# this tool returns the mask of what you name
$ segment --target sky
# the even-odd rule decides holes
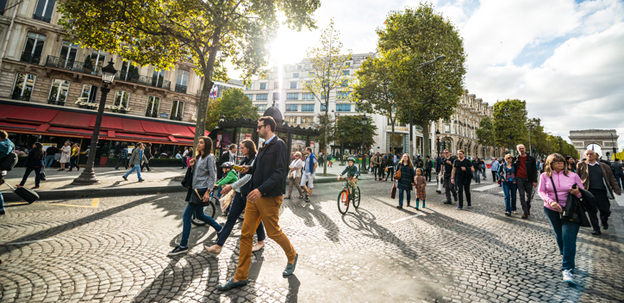
[[[492,106],[497,100],[514,99],[526,100],[529,118],[540,117],[546,131],[568,140],[569,130],[592,129],[616,129],[621,138],[617,141],[621,151],[624,146],[624,1],[612,0],[580,1],[568,0],[430,0],[436,10],[454,24],[464,41],[466,60],[465,88]],[[376,29],[381,26],[390,11],[400,11],[406,7],[416,7],[421,1],[323,0],[321,6],[315,13],[318,29],[297,32],[281,27],[271,46],[271,64],[295,63],[306,57],[306,51],[318,42],[321,29],[326,28],[332,18],[341,34],[345,52],[364,53],[375,51],[377,40]]]

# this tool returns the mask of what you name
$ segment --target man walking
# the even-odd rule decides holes
[[[127,164],[128,156],[128,151],[127,146],[125,143],[123,146],[123,150],[122,148],[121,153],[120,159],[118,163],[115,167],[116,170],[119,170],[119,166],[123,164],[125,169],[129,168],[128,167],[128,162]]]
[[[189,155],[189,152],[188,147],[184,147],[184,151],[182,155],[182,169],[184,169],[188,167],[187,164],[187,159]],[[192,158],[192,155],[191,156]]]
[[[512,164],[516,173],[516,178],[518,193],[523,211],[522,219],[527,219],[530,214],[532,192],[534,187],[537,187],[537,178],[536,159],[526,153],[526,150],[524,144],[518,144],[517,149],[519,155],[515,157]]]
[[[608,219],[610,215],[610,203],[609,198],[613,198],[613,192],[621,196],[621,190],[609,166],[599,161],[597,154],[590,149],[585,152],[586,161],[577,163],[577,173],[583,183],[583,187],[587,189],[594,195],[598,209],[600,212],[600,217],[604,230],[608,229]],[[593,227],[592,235],[601,235],[597,214],[596,212],[588,212],[592,227]]]
[[[141,178],[141,164],[148,161],[144,153],[144,147],[143,143],[138,143],[136,148],[134,149],[130,158],[129,163],[133,168],[127,172],[122,178],[126,181],[128,181],[127,177],[134,171],[136,170],[139,182],[143,182],[145,180]]]
[[[377,153],[371,158],[371,164],[373,168],[373,170],[375,181],[377,181],[378,177],[378,175],[381,175],[380,179],[384,177],[383,176],[381,173],[380,164],[380,155],[381,154]]]
[[[304,152],[306,156],[303,172],[300,185],[303,190],[304,188],[305,196],[304,201],[310,202],[309,198],[311,195],[314,187],[313,182],[315,170],[317,169],[318,163],[316,158],[313,152],[311,147],[306,147]],[[308,184],[306,187],[306,182]]]
[[[427,181],[427,182],[431,182],[431,174],[433,166],[432,160],[431,160],[429,156],[426,156],[425,167],[425,177]]]
[[[623,170],[624,168],[620,160],[621,159],[616,158],[614,163],[611,166],[611,168],[614,173],[615,179],[616,177],[616,182],[620,187],[620,189],[624,188],[624,172]]]
[[[497,159],[498,158],[493,158],[491,165],[491,170],[492,178],[493,182],[497,182],[498,175],[498,171],[500,167],[500,165]]]
[[[274,134],[277,125],[272,117],[265,116],[259,119],[257,129],[259,136],[266,140],[259,150],[255,161],[251,167],[245,165],[243,173],[252,172],[251,191],[247,197],[247,202],[240,240],[239,261],[235,276],[224,284],[218,285],[217,289],[223,291],[242,286],[247,285],[252,252],[253,236],[260,222],[262,221],[269,237],[282,247],[288,259],[287,265],[282,276],[289,276],[293,274],[297,263],[298,255],[287,237],[283,232],[278,224],[279,218],[279,211],[285,191],[285,181],[288,171],[288,156],[286,144]]]
[[[451,199],[451,192],[456,203],[457,201],[457,193],[455,189],[454,183],[451,178],[454,165],[455,158],[450,156],[450,152],[448,150],[444,150],[444,156],[442,166],[443,164],[444,170],[443,178],[444,186],[445,190],[446,200],[443,204],[452,204]]]
[[[466,196],[467,206],[471,208],[470,183],[475,169],[471,162],[466,158],[463,150],[458,150],[458,158],[454,162],[453,167],[450,178],[452,183],[457,185],[459,193],[459,205],[456,209],[461,210],[463,207],[463,194],[465,193]]]

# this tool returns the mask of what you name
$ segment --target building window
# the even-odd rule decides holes
[[[187,88],[189,76],[189,72],[184,70],[180,70],[177,74],[175,90],[176,92],[185,93],[187,92]]]
[[[7,2],[7,0],[0,0],[0,16],[4,14],[5,9]]]
[[[97,95],[98,93],[99,87],[85,84],[83,87],[81,95],[82,102],[93,103],[95,103],[97,99]]]
[[[251,84],[247,84],[245,87],[245,90],[251,90]]]
[[[302,100],[314,100],[314,94],[310,93],[302,93]]]
[[[298,100],[299,98],[299,93],[287,93],[287,100]]]
[[[59,63],[58,67],[69,69],[73,69],[74,64],[77,52],[79,48],[77,44],[72,44],[68,41],[63,41],[61,49],[59,56]]]
[[[303,104],[301,107],[301,111],[304,112],[314,112],[314,104]]]
[[[343,80],[341,83],[341,87],[348,87],[349,83],[349,81],[347,80]]]
[[[326,111],[326,103],[322,102],[321,105],[321,111]]]
[[[39,0],[36,7],[33,15],[33,19],[39,20],[45,22],[50,23],[55,3],[55,0]]]
[[[301,74],[297,73],[293,73],[293,78],[299,78],[299,75]]]
[[[146,117],[152,117],[157,118],[159,109],[160,99],[159,97],[151,96],[149,96],[148,99],[146,110]]]
[[[309,124],[313,123],[313,121],[314,117],[312,116],[302,116],[301,119],[301,124]]]
[[[126,61],[124,60],[122,64],[122,69],[121,67],[119,79],[125,81],[132,81],[132,78],[138,78],[138,68],[133,65],[131,61]]]
[[[276,82],[274,82],[274,89],[278,89],[279,88],[279,84],[276,80]]]
[[[184,102],[178,101],[173,101],[172,104],[172,108],[170,118],[171,120],[175,120],[182,121],[183,112],[184,106]]]
[[[336,107],[336,111],[339,112],[350,112],[351,110],[351,104],[337,104]]]
[[[70,82],[68,81],[57,79],[53,79],[48,99],[48,104],[64,105],[66,100]]]
[[[350,93],[351,92],[340,91],[338,93],[337,91],[336,98],[338,100],[345,100],[349,99]]]
[[[350,74],[350,70],[343,70],[343,75],[349,76]]]
[[[267,83],[260,83],[260,90],[266,90],[267,86]]]
[[[266,111],[267,107],[267,105],[265,104],[258,104],[260,105],[256,105],[257,111],[263,112]]]
[[[253,94],[245,94],[245,96],[249,98],[249,100],[253,101]]]
[[[297,124],[297,116],[286,116],[285,119],[288,124]]]
[[[347,61],[346,63],[345,61],[345,67],[350,67],[352,63],[351,61]]]
[[[162,88],[165,74],[165,71],[163,70],[159,70],[155,69],[153,73],[152,82],[152,86]],[[188,71],[187,74],[187,78],[186,78],[188,81]]]
[[[290,89],[296,89],[297,87],[297,82],[290,82]]]
[[[32,93],[36,76],[28,74],[24,74],[18,73],[15,81],[11,98],[12,99],[16,100],[29,101]]]
[[[273,99],[274,101],[278,101],[279,99],[279,93],[275,92],[273,94]]]
[[[21,61],[30,63],[35,64],[39,64],[41,57],[42,50],[46,39],[46,36],[34,33],[28,33],[26,43],[21,57]]]
[[[114,103],[113,105],[115,106],[122,107],[126,109],[128,108],[129,100],[129,93],[125,91],[123,91],[117,90],[115,94]]]
[[[298,105],[294,104],[287,104],[286,107],[286,112],[294,112],[298,111]]]
[[[256,97],[256,101],[264,101],[268,100],[268,94],[257,94]]]

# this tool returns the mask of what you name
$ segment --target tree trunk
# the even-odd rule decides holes
[[[204,136],[205,126],[207,114],[207,106],[209,101],[209,97],[211,90],[213,86],[212,76],[214,68],[214,64],[216,57],[217,53],[217,49],[213,48],[209,54],[209,59],[206,67],[204,70],[204,81],[200,98],[199,102],[197,105],[197,115],[196,128],[194,140],[194,147],[196,148],[200,137]]]
[[[430,127],[430,123],[426,122],[420,125],[422,127],[423,131],[423,142],[422,147],[423,145],[422,156],[424,157],[429,155],[430,157],[431,151],[429,134]]]
[[[393,146],[394,148],[393,143],[395,131],[395,123],[393,119],[391,119],[391,125],[392,123],[391,130],[390,147],[390,152],[393,156],[394,155]]]
[[[323,156],[323,164],[324,162],[323,171],[323,175],[327,175],[327,166],[326,161],[328,148],[327,147],[327,141],[329,123],[328,112],[329,95],[329,91],[328,90],[325,105],[326,105],[325,116],[325,121],[323,141],[323,147],[325,151],[325,152]]]

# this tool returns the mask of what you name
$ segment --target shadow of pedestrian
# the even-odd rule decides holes
[[[289,286],[288,291],[285,302],[288,303],[294,303],[298,302],[298,296],[299,288],[301,284],[298,278],[294,274],[288,277],[288,282]]]
[[[340,230],[338,226],[332,221],[330,217],[325,214],[322,210],[322,207],[318,203],[312,202],[308,203],[304,202],[290,202],[282,205],[291,210],[292,213],[299,217],[303,218],[306,226],[311,227],[315,226],[313,218],[315,218],[319,225],[326,230],[324,235],[333,242],[340,242],[339,234]]]

